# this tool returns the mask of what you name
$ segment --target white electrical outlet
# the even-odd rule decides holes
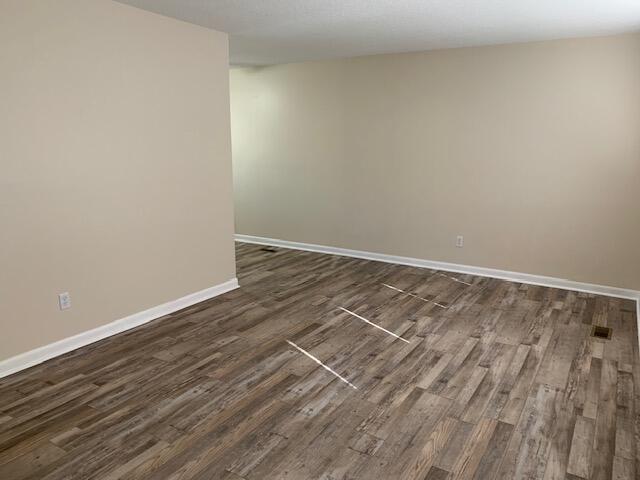
[[[464,244],[464,238],[462,235],[458,235],[456,239],[456,247],[461,248],[463,248]]]
[[[59,305],[60,310],[63,310],[71,308],[71,300],[69,292],[63,292],[58,295]]]

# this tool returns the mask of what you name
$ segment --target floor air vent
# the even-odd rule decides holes
[[[612,333],[612,329],[608,327],[606,327],[595,325],[593,327],[591,335],[596,338],[607,339],[607,340],[611,338]]]

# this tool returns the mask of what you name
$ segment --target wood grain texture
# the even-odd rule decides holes
[[[236,480],[297,479],[351,480],[358,479],[633,479],[638,473],[640,378],[634,302],[503,281],[279,248],[268,251],[257,245],[237,244],[239,289],[0,380],[0,479],[232,479]],[[356,386],[357,391],[287,343],[288,339]],[[589,335],[593,324],[613,327],[612,340],[598,340]],[[339,309],[345,308],[407,340],[409,344]]]

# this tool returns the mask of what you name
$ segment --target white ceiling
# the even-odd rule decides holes
[[[612,34],[640,30],[640,0],[119,0],[124,3],[229,33],[232,64],[268,64],[327,58],[469,46]]]

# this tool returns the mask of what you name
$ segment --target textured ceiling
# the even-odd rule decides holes
[[[231,63],[236,64],[273,64],[316,59],[482,45],[612,34],[640,30],[640,0],[119,0],[125,3],[158,13],[230,33]]]

